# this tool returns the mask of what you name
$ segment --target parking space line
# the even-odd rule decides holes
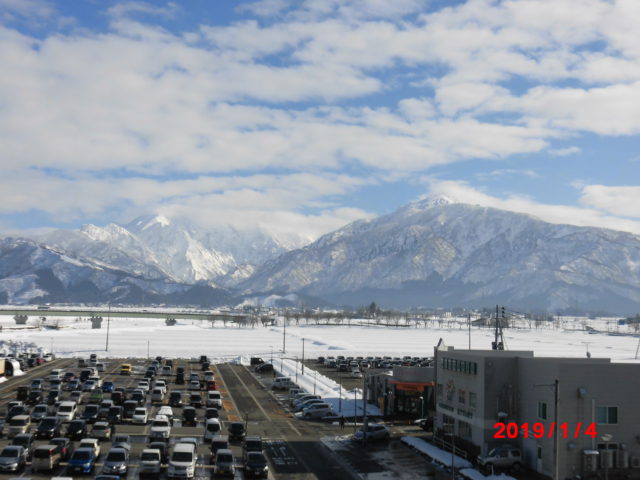
[[[286,420],[287,424],[300,436],[302,436],[302,435],[298,429],[294,426],[290,420]]]

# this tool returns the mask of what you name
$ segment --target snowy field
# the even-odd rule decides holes
[[[257,356],[278,358],[283,345],[283,326],[240,327],[200,321],[180,321],[174,326],[166,326],[163,320],[143,319],[110,319],[109,348],[106,352],[107,329],[105,320],[101,329],[92,330],[89,320],[78,320],[66,317],[48,319],[48,323],[56,322],[63,328],[57,329],[38,328],[17,329],[12,317],[0,315],[0,352],[22,347],[52,351],[59,356],[86,356],[90,353],[98,353],[100,357],[145,357],[149,356],[192,357],[205,354],[220,360],[234,360]],[[469,345],[469,334],[465,322],[433,323],[426,328],[341,325],[312,325],[286,326],[286,357],[301,357],[304,337],[305,357],[348,355],[431,356],[435,346],[442,337],[445,344],[460,349],[467,349]],[[612,320],[593,320],[588,324],[600,332],[593,333],[583,330],[584,320],[561,322],[562,328],[534,328],[524,324],[517,328],[504,329],[507,350],[533,350],[536,356],[556,356],[585,357],[588,350],[592,357],[605,357],[617,361],[635,361],[639,340],[637,336],[619,334],[628,332],[612,326]],[[493,333],[493,329],[482,327],[471,327],[471,349],[490,349]],[[31,319],[26,326],[34,327],[38,323]]]
[[[260,356],[267,360],[273,358],[276,369],[293,378],[308,391],[318,393],[333,406],[334,412],[348,416],[362,414],[361,391],[343,391],[336,382],[307,367],[303,376],[297,359],[301,358],[304,338],[304,358],[333,355],[356,356],[431,356],[435,346],[441,338],[446,345],[462,349],[469,348],[469,332],[464,320],[432,323],[415,327],[389,327],[374,325],[308,325],[286,326],[286,354],[281,355],[283,344],[283,326],[240,327],[205,321],[180,321],[174,326],[166,326],[163,320],[115,318],[110,320],[108,352],[106,322],[98,329],[92,329],[89,320],[49,317],[47,323],[60,325],[59,329],[43,328],[35,319],[29,321],[25,328],[17,328],[12,317],[0,315],[0,353],[51,351],[61,357],[87,356],[96,352],[100,358],[151,357],[159,356],[191,358],[206,354],[215,362],[230,361],[248,364],[250,356]],[[592,357],[606,357],[615,361],[634,362],[640,340],[609,319],[589,321],[589,325],[596,333],[585,331],[585,319],[560,322],[555,329],[550,323],[536,328],[523,322],[516,328],[505,329],[505,341],[507,350],[533,350],[536,356],[554,356],[585,357],[588,351]],[[472,327],[470,336],[472,349],[490,349],[494,334],[491,328]],[[367,407],[369,416],[379,414],[378,409],[371,405]]]

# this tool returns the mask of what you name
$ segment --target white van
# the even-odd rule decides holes
[[[163,401],[164,397],[164,391],[163,389],[158,387],[159,388],[154,388],[152,392],[151,399],[153,403],[160,403]]]
[[[52,369],[49,376],[50,379],[56,377],[54,378],[60,379],[63,377],[64,373],[65,372],[61,369]]]
[[[73,420],[76,416],[77,410],[76,402],[72,401],[62,401],[59,405],[56,412],[56,418],[61,422],[69,422]]]
[[[219,420],[216,418],[210,418],[206,420],[204,428],[205,429],[204,436],[204,441],[211,441],[213,437],[221,435],[221,426]]]
[[[212,390],[207,392],[206,406],[208,407],[212,407],[220,409],[222,409],[222,398],[220,392],[216,390]]]
[[[18,415],[13,417],[9,420],[8,424],[7,437],[12,438],[19,434],[23,434],[28,432],[31,424],[30,415]]]
[[[167,477],[172,478],[178,477],[185,478],[193,478],[195,474],[196,460],[197,458],[195,445],[188,443],[178,443],[175,446],[170,457],[167,472]]]

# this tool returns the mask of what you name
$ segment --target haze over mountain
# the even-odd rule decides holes
[[[141,217],[126,225],[86,226],[78,231],[55,231],[38,239],[44,246],[28,240],[4,239],[0,259],[0,293],[5,303],[25,303],[44,298],[72,298],[76,301],[94,301],[135,285],[136,293],[121,295],[123,299],[164,298],[166,302],[180,304],[193,284],[209,288],[223,286],[236,295],[268,296],[297,294],[301,297],[339,305],[359,306],[375,301],[382,306],[400,308],[508,305],[511,309],[565,311],[608,311],[618,313],[640,312],[640,237],[629,233],[599,228],[552,224],[524,214],[454,202],[443,197],[413,202],[390,214],[371,220],[356,221],[297,250],[260,231],[240,231],[227,226],[208,231],[184,221],[157,216]],[[231,293],[215,290],[216,302],[224,298],[232,301]]]

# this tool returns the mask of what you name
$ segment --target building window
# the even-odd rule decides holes
[[[443,393],[443,385],[440,383],[438,383],[437,386],[437,395],[438,397],[442,397]]]
[[[466,403],[466,391],[462,389],[459,389],[458,392],[458,399],[459,403],[464,404]]]
[[[476,402],[477,400],[476,393],[472,392],[469,392],[469,407],[472,408],[476,408]]]
[[[470,423],[462,421],[458,421],[458,436],[466,440],[471,440],[472,436],[472,428]]]
[[[603,407],[596,407],[596,420],[598,424],[618,424],[618,407],[601,406]]]
[[[547,419],[547,404],[544,402],[538,402],[538,418],[545,420]]]

